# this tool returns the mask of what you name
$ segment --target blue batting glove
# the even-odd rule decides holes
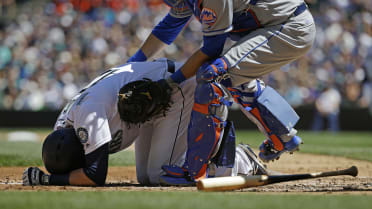
[[[215,60],[210,64],[203,65],[198,71],[196,76],[198,81],[210,82],[220,76],[226,73],[229,66],[228,67],[228,62],[223,58],[219,58]]]

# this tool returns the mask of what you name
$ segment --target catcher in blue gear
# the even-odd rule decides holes
[[[311,48],[315,35],[315,27],[313,18],[304,0],[163,0],[170,7],[170,11],[161,22],[157,24],[141,48],[130,58],[129,62],[144,61],[151,57],[167,44],[171,44],[193,15],[200,21],[203,38],[203,45],[185,63],[180,70],[165,81],[171,85],[178,84],[197,74],[198,85],[195,92],[195,102],[188,131],[188,149],[185,163],[181,168],[163,167],[168,174],[164,179],[164,183],[177,184],[177,178],[181,181],[187,180],[193,182],[208,176],[208,163],[213,157],[215,151],[221,144],[227,122],[227,108],[233,100],[239,104],[244,114],[257,125],[259,129],[266,137],[260,148],[259,157],[266,162],[279,158],[282,153],[296,151],[302,141],[298,136],[294,126],[300,118],[285,100],[272,88],[264,84],[260,77],[273,71],[303,56]],[[224,50],[224,45],[228,38],[235,42],[232,46]]]

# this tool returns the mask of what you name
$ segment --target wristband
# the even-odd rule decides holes
[[[133,56],[129,58],[127,62],[142,62],[147,60],[147,57],[146,56],[140,48]]]
[[[59,185],[57,186],[69,185],[69,176],[71,175],[67,174],[58,175],[56,174],[52,174],[51,176],[50,174],[49,181],[49,185]]]
[[[186,80],[186,78],[183,74],[181,70],[179,70],[177,71],[170,76],[170,77],[175,83],[179,84],[184,81]]]
[[[49,185],[49,183],[50,175],[44,174],[43,173],[40,179],[40,184],[43,185]]]

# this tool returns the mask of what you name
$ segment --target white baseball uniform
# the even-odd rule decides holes
[[[106,143],[110,143],[110,154],[115,153],[128,147],[135,141],[136,170],[138,182],[144,184],[158,184],[160,176],[164,174],[160,166],[169,164],[181,166],[184,162],[187,145],[187,127],[189,123],[193,102],[193,97],[196,84],[195,79],[191,79],[181,84],[181,90],[176,91],[172,96],[173,104],[165,117],[159,116],[141,125],[133,125],[129,126],[125,122],[121,121],[118,112],[117,107],[118,91],[127,83],[145,78],[156,80],[163,79],[170,75],[166,60],[159,60],[152,62],[143,62],[131,63],[106,71],[95,79],[77,95],[66,106],[59,116],[54,128],[57,129],[73,126],[80,140],[84,147],[85,154],[89,154]],[[248,163],[239,163],[244,170],[235,171],[235,176],[238,172],[249,174],[252,166]],[[228,175],[233,174],[229,171],[224,170],[219,172]],[[176,63],[176,68],[180,67],[182,63]]]

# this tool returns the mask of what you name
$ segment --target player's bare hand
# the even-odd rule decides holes
[[[45,174],[43,171],[36,167],[29,167],[24,171],[22,179],[23,179],[23,184],[24,186],[43,185],[47,185],[49,180],[49,175]]]

